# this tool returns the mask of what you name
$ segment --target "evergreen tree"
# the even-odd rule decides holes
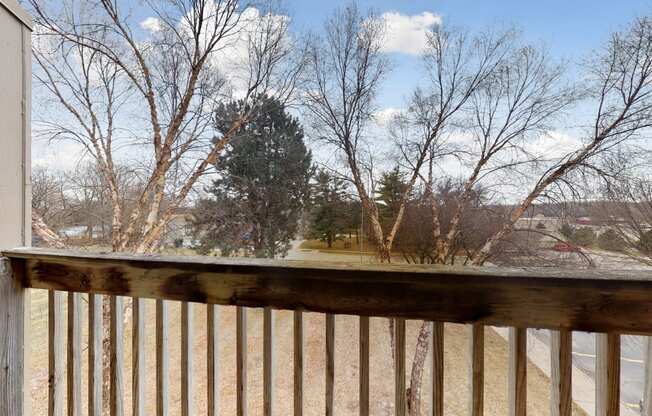
[[[378,195],[375,200],[379,203],[379,211],[381,222],[384,225],[393,223],[399,209],[402,197],[408,186],[404,179],[403,175],[397,166],[390,171],[383,173],[379,182]]]
[[[240,127],[221,157],[214,163],[218,176],[209,190],[213,198],[201,200],[197,205],[196,220],[197,233],[201,236],[199,250],[206,253],[217,247],[223,255],[243,254],[248,256],[267,257],[285,256],[297,231],[299,218],[309,195],[309,180],[312,174],[311,155],[304,143],[304,133],[298,121],[287,113],[283,105],[275,99],[263,96],[257,98],[256,106],[247,122]],[[232,121],[242,113],[243,101],[236,101],[219,107],[215,115],[215,126],[223,135],[232,125]]]
[[[344,181],[322,170],[316,175],[314,184],[312,190],[312,214],[308,233],[310,238],[314,238],[325,242],[330,249],[334,241],[340,238],[340,234],[348,231],[351,224],[351,220],[350,215],[347,215],[347,204],[345,192],[345,185]]]

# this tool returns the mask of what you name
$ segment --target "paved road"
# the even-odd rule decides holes
[[[643,396],[644,382],[644,364],[643,360],[647,342],[645,337],[624,335],[621,338],[621,402],[630,409],[639,411],[639,403]],[[582,332],[573,332],[573,365],[594,379],[595,361],[595,334]],[[549,346],[549,332],[544,330],[529,331],[529,334],[535,336]]]

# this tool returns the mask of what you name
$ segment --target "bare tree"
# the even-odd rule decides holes
[[[289,19],[276,14],[272,7],[241,8],[236,0],[192,1],[177,0],[163,3],[145,2],[151,16],[152,29],[147,37],[139,37],[129,12],[113,1],[87,2],[70,2],[52,11],[35,0],[30,3],[36,22],[34,56],[37,64],[36,79],[67,117],[45,120],[38,124],[41,134],[51,139],[69,139],[81,144],[95,161],[109,188],[112,211],[112,247],[114,251],[123,250],[145,252],[157,249],[164,229],[195,186],[208,171],[239,126],[247,121],[248,112],[241,114],[227,133],[218,136],[212,128],[212,113],[217,104],[236,95],[253,104],[256,96],[265,93],[289,100],[303,63],[287,34]],[[130,212],[126,213],[119,195],[116,160],[130,152],[139,152],[144,183],[142,191]],[[229,57],[232,66],[221,65]]]
[[[364,136],[365,130],[375,111],[374,101],[381,82],[388,69],[388,61],[381,51],[384,29],[383,21],[371,13],[362,14],[355,4],[349,4],[345,8],[338,10],[325,23],[323,38],[316,38],[309,48],[307,70],[308,81],[306,88],[304,104],[313,127],[321,140],[334,147],[345,161],[349,174],[347,178],[355,186],[365,211],[369,213],[372,235],[383,261],[390,261],[389,252],[384,240],[377,207],[374,202],[373,193],[369,186],[367,174],[374,161],[366,158]]]
[[[600,173],[598,156],[630,146],[642,139],[652,126],[652,20],[644,17],[634,21],[626,31],[613,34],[605,49],[589,62],[588,94],[596,106],[594,119],[586,130],[582,145],[576,150],[552,163],[539,178],[534,186],[515,208],[502,228],[488,240],[474,256],[473,264],[482,265],[490,256],[495,245],[511,233],[517,220],[536,199],[542,197],[551,186],[564,186],[572,173],[578,169],[589,170]]]

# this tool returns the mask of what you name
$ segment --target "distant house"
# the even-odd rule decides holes
[[[578,217],[577,219],[576,217],[575,223],[579,225],[592,225],[592,221],[590,217]]]
[[[197,242],[192,229],[192,224],[195,218],[191,213],[185,212],[181,212],[174,215],[167,226],[164,235],[163,246],[167,247],[188,248],[195,246]]]
[[[538,214],[533,217],[522,217],[517,220],[516,224],[516,228],[523,229],[535,229],[556,230],[560,228],[563,223],[562,218],[558,217],[547,217],[542,214]]]

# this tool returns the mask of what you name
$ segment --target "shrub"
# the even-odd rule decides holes
[[[571,242],[576,245],[583,246],[588,246],[593,245],[596,239],[596,235],[594,231],[589,227],[580,227],[574,231],[571,237]]]
[[[638,249],[642,252],[649,255],[652,254],[652,230],[649,230],[643,233],[642,233],[639,239],[638,244]]]
[[[625,250],[626,246],[626,241],[613,229],[609,228],[599,235],[598,240],[598,246],[602,249],[612,251],[621,251]]]
[[[562,235],[563,236],[567,239],[571,239],[573,235],[574,231],[574,230],[568,223],[564,223],[559,230]]]

